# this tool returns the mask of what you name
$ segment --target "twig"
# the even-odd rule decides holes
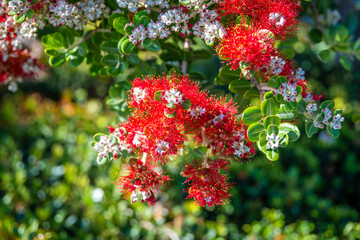
[[[181,69],[184,75],[188,74],[187,73],[187,68],[188,62],[184,59],[182,62]],[[184,51],[188,51],[186,52],[190,51],[190,41],[187,37],[184,42]]]

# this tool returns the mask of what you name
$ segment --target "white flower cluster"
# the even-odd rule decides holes
[[[166,154],[167,150],[171,149],[170,148],[170,144],[168,142],[164,141],[160,140],[162,141],[158,141],[157,144],[156,152],[161,155],[162,155]]]
[[[34,61],[32,58],[28,58],[26,62],[21,65],[21,67],[24,72],[25,73],[30,75],[33,74],[38,73],[40,70],[38,66]]]
[[[274,95],[275,95],[279,94],[283,96],[285,101],[292,102],[290,101],[295,102],[298,95],[297,90],[296,91],[297,86],[296,83],[284,82],[283,82],[281,86],[277,89],[274,90]]]
[[[331,127],[336,130],[340,129],[342,128],[341,123],[344,122],[345,119],[343,119],[345,118],[340,115],[342,114],[338,114],[334,116],[333,117],[333,121],[330,122],[330,127]]]
[[[133,95],[133,99],[138,103],[140,103],[146,96],[146,89],[143,89],[139,87],[134,87],[132,91]]]
[[[279,135],[275,135],[273,132],[271,135],[267,135],[266,140],[268,141],[267,143],[267,147],[273,150],[279,147],[280,145],[280,137]]]
[[[282,58],[276,56],[272,56],[271,58],[270,67],[270,71],[272,74],[277,75],[281,74],[286,63]]]
[[[329,108],[325,108],[323,109],[314,118],[314,126],[318,128],[323,129],[325,125],[327,125],[336,130],[340,129],[342,128],[341,123],[344,122],[344,117],[342,117],[340,113],[334,116],[333,117],[333,113]],[[306,110],[309,115],[312,116],[314,112],[318,110],[318,107],[316,103],[311,103],[306,106]],[[321,120],[320,118],[322,114],[323,112],[323,119]],[[332,118],[332,121],[329,120]]]
[[[51,25],[56,26],[54,27],[65,25],[76,30],[83,29],[83,26],[89,21],[93,21],[99,19],[103,16],[108,17],[110,10],[105,4],[105,0],[99,0],[95,1],[93,0],[89,0],[81,2],[74,4],[69,3],[63,0],[61,0],[54,3],[50,2],[49,7],[49,12],[50,14],[47,19]]]
[[[100,136],[100,141],[95,143],[94,147],[93,148],[94,151],[98,152],[98,156],[97,160],[99,165],[101,161],[103,160],[101,159],[107,158],[109,153],[111,153],[115,159],[122,152],[120,151],[127,150],[129,154],[132,150],[130,146],[128,144],[121,140],[121,137],[123,133],[120,132],[121,130],[117,128],[114,132],[113,134],[117,139],[118,143],[114,144],[112,142],[111,138],[107,135]]]
[[[309,115],[313,115],[313,112],[318,110],[317,104],[315,103],[311,103],[306,106],[306,110]]]
[[[204,115],[206,111],[206,109],[200,106],[195,107],[197,108],[191,108],[189,109],[190,115],[192,118],[196,119],[200,116]]]
[[[94,147],[93,148],[94,151],[98,152],[98,156],[97,161],[99,165],[102,161],[102,160],[107,158],[109,153],[112,153],[115,158],[120,152],[122,150],[120,144],[112,144],[112,141],[108,135],[103,135],[105,136],[100,136],[100,141],[95,143]]]
[[[278,12],[274,12],[276,13],[270,13],[269,16],[269,21],[270,23],[275,25],[277,27],[283,27],[285,25],[286,21],[282,14]]]
[[[240,141],[234,141],[233,146],[232,144],[232,148],[234,148],[234,155],[239,156],[237,157],[242,158],[248,154],[250,154],[251,147],[250,149],[240,138]]]
[[[117,4],[118,4],[120,8],[127,8],[129,11],[134,13],[134,12],[138,11],[139,8],[143,8],[148,9],[154,7],[158,7],[162,9],[165,9],[170,7],[170,6],[167,0],[117,0]]]
[[[297,81],[302,80],[302,81],[305,80],[305,72],[302,68],[298,68],[296,71],[295,76],[295,78]]]
[[[184,102],[183,95],[181,92],[174,88],[171,89],[166,91],[164,95],[165,100],[167,101],[167,105],[169,108],[173,108],[176,105],[180,105]]]
[[[8,8],[9,10],[12,14],[21,15],[23,14],[30,9],[31,1],[14,0],[10,0],[8,3]]]
[[[134,28],[129,36],[129,40],[134,44],[140,43],[148,37],[152,39],[161,39],[168,38],[172,32],[176,32],[180,34],[180,36],[185,36],[193,34],[205,40],[208,45],[212,44],[216,38],[222,38],[226,33],[225,29],[220,22],[216,20],[219,16],[217,11],[207,9],[211,4],[218,1],[206,1],[201,0],[197,1],[193,1],[187,6],[189,13],[180,8],[169,9],[159,15],[156,21],[151,20],[151,22],[145,27],[141,25]],[[130,2],[136,5],[137,1],[121,1],[121,7],[130,6]],[[189,20],[198,15],[200,19],[192,26],[189,22]],[[129,25],[134,26],[134,23],[130,23],[125,26],[125,28]],[[167,6],[163,8],[169,8]],[[146,3],[150,1],[145,1]],[[120,6],[119,0],[118,2]]]
[[[146,146],[147,139],[145,135],[143,135],[145,134],[139,131],[136,131],[132,143],[133,144],[137,147],[141,147],[145,148]]]
[[[223,120],[224,116],[225,115],[221,113],[221,114],[215,116],[212,120],[213,124],[215,124],[215,125],[219,122]]]
[[[151,192],[149,191],[144,191],[140,190],[138,191],[134,190],[131,195],[130,198],[131,198],[131,202],[133,203],[139,201],[140,198],[142,200],[140,201],[145,201],[151,196]],[[141,188],[139,187],[141,186],[137,187],[137,188]]]
[[[340,13],[336,8],[335,10],[327,9],[325,16],[323,14],[319,15],[318,19],[317,19],[319,23],[323,24],[324,25],[333,26],[337,24],[341,19],[342,18]]]

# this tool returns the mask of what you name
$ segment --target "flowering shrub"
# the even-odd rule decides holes
[[[23,40],[37,37],[37,30],[50,26],[56,28],[54,32],[42,36],[41,41],[49,58],[49,65],[56,67],[68,62],[74,68],[85,62],[92,75],[105,77],[128,76],[131,81],[132,89],[116,84],[110,90],[109,105],[120,114],[121,120],[117,126],[109,126],[109,134],[96,134],[92,146],[98,154],[97,163],[102,164],[111,159],[121,160],[123,164],[117,184],[124,195],[134,202],[141,200],[153,205],[169,178],[164,174],[166,165],[178,156],[195,150],[201,153],[189,159],[193,162],[186,163],[182,175],[187,178],[189,198],[193,198],[201,206],[211,206],[224,204],[230,195],[229,190],[233,184],[227,182],[226,171],[231,163],[247,161],[255,155],[255,145],[271,162],[279,159],[280,149],[300,138],[300,131],[296,125],[301,119],[306,122],[305,133],[310,137],[325,127],[328,135],[335,138],[339,136],[343,119],[341,110],[335,110],[335,103],[330,100],[318,103],[322,96],[314,94],[305,78],[305,73],[292,59],[293,51],[285,46],[287,40],[294,37],[299,22],[298,15],[302,8],[299,0],[224,0],[136,1],[98,1],[88,0],[71,2],[61,1],[10,0],[1,2],[0,24],[5,31],[1,36],[1,83],[10,83],[13,90],[18,79],[35,76],[42,66],[24,48]],[[214,83],[229,86],[229,96],[219,98],[200,88],[208,81],[202,73],[191,71],[189,66],[198,59],[205,59],[216,55],[224,63]],[[237,106],[239,99],[253,99],[253,105],[244,110]],[[348,33],[336,29],[337,42],[348,40]],[[340,61],[344,68],[349,69],[350,56],[341,55]],[[329,48],[319,53],[322,59],[334,54]],[[360,45],[358,40],[352,48],[358,49]],[[232,99],[230,93],[235,93],[236,97]],[[157,59],[147,59],[155,55]],[[212,48],[204,47],[203,42]],[[315,39],[314,33],[309,37]],[[129,100],[124,100],[126,94]]]

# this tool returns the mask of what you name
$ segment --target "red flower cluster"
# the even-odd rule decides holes
[[[170,180],[167,176],[163,175],[160,168],[152,165],[148,163],[144,163],[140,160],[132,159],[128,164],[123,167],[122,176],[120,176],[116,183],[126,197],[130,197],[132,202],[136,202],[139,200],[146,202],[151,206],[155,204],[157,200],[157,196],[163,186]]]
[[[117,140],[115,145],[107,136],[101,138],[101,141],[94,146],[94,150],[99,152],[99,157],[108,156],[110,152],[114,158],[121,156],[121,152],[125,150],[129,153],[139,156],[146,156],[146,164],[154,166],[167,163],[170,156],[174,155],[183,149],[185,141],[191,139],[197,144],[209,148],[214,156],[244,160],[254,156],[255,150],[252,143],[248,141],[245,130],[236,117],[237,111],[234,103],[208,96],[208,92],[200,91],[196,83],[190,81],[188,77],[174,74],[170,76],[164,75],[160,77],[149,76],[142,78],[136,78],[133,83],[128,104],[132,110],[132,114],[125,123],[120,124],[117,128],[109,127],[110,132]],[[128,180],[135,176],[130,174],[127,178],[119,178],[119,185],[127,185],[125,192],[133,191],[129,184],[135,182]],[[214,160],[212,166],[223,166],[224,160]],[[213,200],[213,204],[219,204],[221,200]]]
[[[184,182],[190,185],[187,190],[189,193],[187,199],[192,198],[201,206],[205,206],[206,205],[210,207],[216,205],[220,205],[224,204],[230,195],[228,191],[231,188],[232,184],[227,182],[228,178],[228,175],[220,172],[221,169],[227,171],[229,162],[223,159],[219,159],[215,160],[209,160],[205,163],[197,161],[191,164],[187,164],[181,174],[188,179]]]
[[[4,31],[0,37],[0,85],[9,83],[10,82],[15,83],[24,79],[33,78],[37,74],[41,67],[38,61],[38,59],[30,55],[30,53],[26,50],[21,50],[21,41],[22,35],[27,34],[32,31],[34,26],[31,25],[31,21],[29,19],[28,23],[23,25],[21,29],[19,26],[21,24],[16,24],[14,19],[7,15],[5,11],[2,11],[0,17],[0,28],[4,30]],[[0,8],[3,8],[2,4]],[[15,87],[12,87],[15,91]]]
[[[296,28],[298,21],[297,17],[299,12],[301,8],[299,1],[295,0],[224,0],[219,3],[219,9],[224,11],[222,13],[223,16],[230,15],[236,15],[245,18],[250,18],[252,24],[259,27],[259,29],[266,29],[270,31],[274,34],[276,38],[282,38],[291,35]]]
[[[276,75],[292,74],[292,69],[288,71],[292,64],[285,60],[275,47],[275,43],[292,34],[296,28],[298,22],[297,17],[300,7],[298,1],[292,0],[272,0],[268,1],[262,0],[225,0],[220,2],[218,7],[222,12],[222,16],[231,15],[242,18],[238,24],[227,27],[227,35],[222,38],[217,47],[217,51],[221,59],[227,61],[231,65],[232,69],[240,68],[246,71],[250,70],[257,71],[266,78]]]

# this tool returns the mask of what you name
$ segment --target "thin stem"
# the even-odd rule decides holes
[[[187,74],[187,70],[188,62],[184,59],[182,62],[181,69],[184,75],[186,75]],[[184,51],[186,51],[186,52],[190,51],[190,41],[187,37],[184,42]]]

